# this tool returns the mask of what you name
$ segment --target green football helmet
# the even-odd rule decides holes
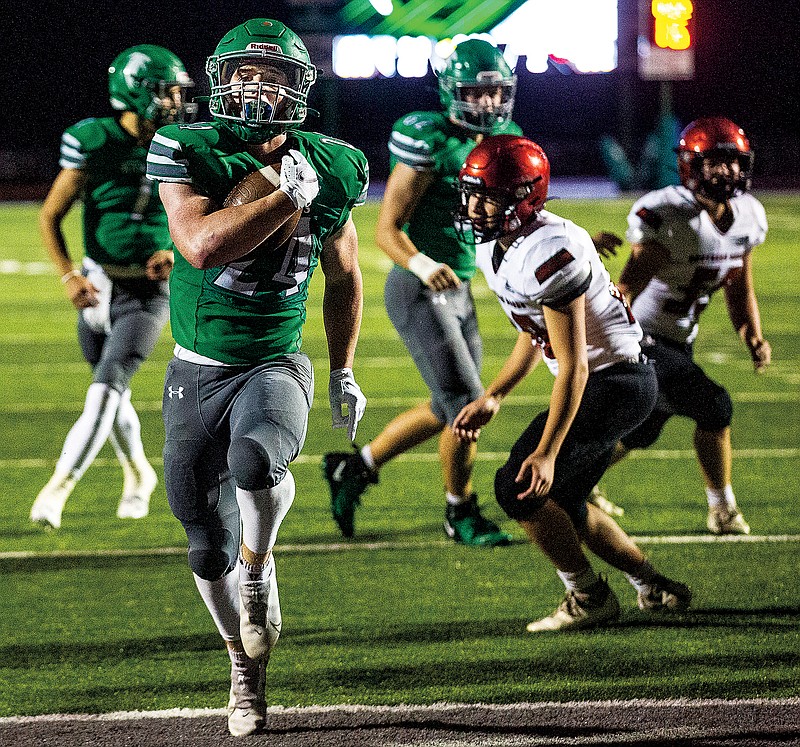
[[[144,44],[126,49],[115,58],[109,68],[109,90],[111,107],[119,111],[133,111],[141,117],[161,125],[184,121],[196,113],[198,105],[187,102],[187,92],[194,84],[180,59],[170,51],[160,46]]]
[[[283,132],[304,122],[307,114],[307,99],[310,88],[316,80],[317,72],[300,37],[279,21],[261,18],[249,20],[229,31],[218,44],[213,54],[207,60],[206,67],[211,89],[209,107],[212,118],[219,120],[240,139],[250,143],[262,143]]]
[[[491,133],[495,125],[511,119],[514,103],[517,79],[500,50],[487,41],[480,39],[469,39],[456,46],[439,75],[439,90],[441,103],[449,118],[468,130],[487,134]],[[481,91],[492,90],[494,102],[491,106],[479,101],[475,94],[477,89]]]

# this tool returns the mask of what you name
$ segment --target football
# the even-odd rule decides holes
[[[281,163],[279,161],[246,175],[229,193],[224,200],[223,207],[242,205],[268,195],[275,191],[280,185],[280,175]],[[259,246],[274,249],[285,243],[292,235],[302,214],[302,210],[298,209],[264,242]]]

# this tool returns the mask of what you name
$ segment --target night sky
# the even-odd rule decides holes
[[[203,62],[226,30],[251,17],[276,17],[302,35],[320,23],[320,16],[287,0],[266,3],[171,0],[161,3],[120,1],[116,2],[28,3],[28,14],[20,2],[4,14],[2,42],[4,64],[0,84],[5,105],[0,130],[2,136],[0,181],[25,178],[26,168],[32,179],[51,178],[56,173],[59,136],[64,128],[86,116],[108,116],[107,66],[120,50],[138,43],[157,43],[172,49],[185,63],[201,95],[209,92]],[[695,0],[697,79],[671,84],[675,113],[682,124],[704,114],[725,114],[745,128],[757,153],[756,174],[765,184],[800,186],[800,74],[800,4],[795,0]],[[620,136],[633,153],[654,125],[658,110],[659,83],[639,81],[634,72],[593,76],[563,75],[554,71],[536,76],[521,72],[515,117],[527,135],[561,154],[562,173],[601,173],[603,168],[595,144],[601,134]],[[324,81],[316,86],[310,102],[324,112],[308,125],[347,139],[367,152],[375,175],[381,177],[389,165],[385,146],[393,120],[409,111],[439,106],[433,76],[420,80]],[[620,0],[622,12],[621,37],[632,19],[633,0]],[[621,46],[621,59],[633,51],[631,44]],[[35,160],[40,166],[18,166]]]

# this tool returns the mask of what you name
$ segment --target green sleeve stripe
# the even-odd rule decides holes
[[[62,147],[60,156],[59,165],[62,168],[82,168],[85,164],[87,159],[85,155],[74,150]]]

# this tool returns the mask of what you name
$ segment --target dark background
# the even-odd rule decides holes
[[[200,95],[209,93],[203,63],[226,31],[250,17],[279,18],[303,36],[317,65],[329,69],[319,34],[335,22],[335,0],[299,0],[212,2],[204,0],[167,0],[163,3],[121,1],[117,2],[29,3],[4,12],[0,85],[4,112],[0,124],[0,183],[11,189],[27,184],[39,189],[57,173],[59,137],[64,128],[86,116],[108,116],[107,66],[122,49],[141,42],[167,46],[184,61]],[[798,74],[800,7],[798,0],[695,0],[695,80],[669,83],[674,112],[682,126],[701,114],[725,114],[745,129],[756,152],[756,185],[762,187],[800,187],[800,78]],[[601,75],[565,75],[554,70],[536,76],[520,69],[515,119],[527,134],[541,144],[550,155],[555,175],[604,175],[598,142],[602,134],[617,137],[635,162],[647,134],[655,128],[662,86],[657,82],[639,80],[635,65],[636,0],[619,0],[620,32],[619,70]],[[335,79],[329,73],[313,88],[310,103],[323,113],[306,125],[346,139],[366,151],[375,180],[385,179],[388,169],[387,139],[394,119],[414,109],[439,108],[435,78],[350,81]]]

